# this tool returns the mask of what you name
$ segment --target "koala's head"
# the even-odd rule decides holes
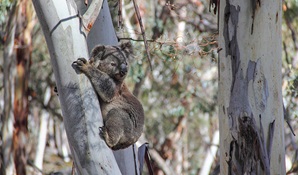
[[[132,54],[132,48],[131,43],[127,42],[128,43],[123,43],[118,46],[100,45],[97,46],[92,50],[91,55],[90,63],[94,66],[96,67],[103,72],[107,73],[110,77],[116,80],[121,81],[125,78],[128,71],[129,66],[128,63],[128,59]]]

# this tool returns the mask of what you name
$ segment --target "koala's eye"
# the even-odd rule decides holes
[[[115,67],[116,65],[117,64],[113,62],[112,61],[111,66]]]

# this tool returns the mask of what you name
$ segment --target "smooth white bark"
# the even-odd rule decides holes
[[[36,150],[35,160],[34,161],[34,165],[41,170],[42,170],[43,166],[43,162],[45,147],[46,144],[47,128],[49,116],[49,113],[42,111],[42,113],[40,119],[40,125],[39,129],[38,142]],[[42,173],[37,173],[40,174]]]
[[[219,132],[217,129],[213,135],[212,143],[210,144],[212,144],[208,150],[207,149],[207,154],[202,167],[199,174],[202,175],[210,174],[211,167],[216,157],[216,153],[218,149],[219,141]]]
[[[43,30],[47,43],[50,54],[55,76],[61,106],[64,119],[64,123],[73,157],[75,163],[76,171],[80,174],[120,174],[120,172],[111,150],[106,145],[104,141],[99,136],[99,127],[103,125],[101,116],[99,103],[95,93],[87,77],[81,74],[77,74],[71,65],[73,61],[80,57],[89,58],[87,42],[86,41],[86,35],[81,29],[80,20],[76,3],[73,1],[67,1],[53,0],[49,1],[33,0],[33,3]]]
[[[34,161],[34,165],[41,170],[42,170],[43,166],[44,150],[45,152],[46,141],[48,130],[49,117],[49,113],[46,111],[42,110],[41,112],[39,130],[38,141],[36,149],[36,153]],[[49,86],[45,91],[43,104],[46,105],[47,105],[50,99],[51,95],[51,90]],[[35,174],[42,174],[39,172]]]
[[[281,30],[282,10],[281,12],[282,1],[262,1],[260,6],[254,1],[241,0],[241,1],[224,0],[220,2],[219,37],[219,46],[221,50],[219,54],[219,94],[218,94],[220,134],[220,162],[221,174],[235,174],[240,173],[255,174],[285,174],[285,164],[284,130],[281,85],[282,81],[281,74],[281,60],[282,54]],[[253,9],[253,1],[257,5]]]

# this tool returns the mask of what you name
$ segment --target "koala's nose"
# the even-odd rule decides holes
[[[125,75],[127,72],[128,71],[127,66],[126,64],[121,64],[120,67],[120,73],[123,75]]]

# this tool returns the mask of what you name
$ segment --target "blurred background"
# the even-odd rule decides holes
[[[144,133],[141,139],[149,143],[152,165],[155,174],[167,174],[173,171],[177,174],[219,174],[219,133],[217,113],[217,71],[218,49],[217,40],[218,34],[217,17],[207,0],[167,0],[139,1],[139,8],[148,40],[152,63],[152,72],[148,63],[140,29],[132,1],[125,1],[122,6],[123,26],[118,24],[118,1],[113,0],[108,2],[113,20],[115,30],[120,41],[129,41],[133,44],[135,57],[131,64],[129,75],[126,81],[134,95],[138,97],[143,104],[146,116]],[[30,0],[0,0],[0,109],[1,113],[0,152],[2,158],[0,161],[1,171],[6,168],[2,166],[6,148],[2,138],[7,136],[6,130],[16,127],[26,134],[17,139],[27,138],[27,142],[25,147],[26,155],[20,158],[26,160],[28,174],[38,173],[47,174],[55,173],[70,174],[72,165],[72,161],[63,124],[63,119],[57,94],[54,89],[56,85],[49,54],[44,37]],[[286,115],[285,125],[286,165],[288,173],[298,171],[297,139],[292,133],[286,121],[291,124],[294,133],[298,133],[297,119],[298,75],[298,0],[283,0],[283,22],[282,26],[283,38],[283,66],[282,70],[283,78],[283,93]],[[7,141],[13,144],[18,139]],[[19,116],[18,121],[12,116]],[[16,3],[20,7],[16,11]]]

